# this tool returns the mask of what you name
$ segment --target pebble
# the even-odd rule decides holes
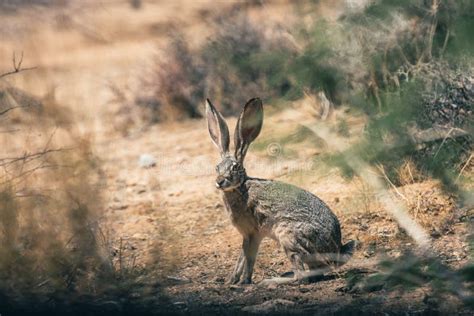
[[[141,168],[150,168],[156,166],[156,158],[150,154],[141,154],[139,158],[138,163]]]
[[[310,289],[305,287],[300,287],[299,290],[301,293],[306,293],[310,292]]]

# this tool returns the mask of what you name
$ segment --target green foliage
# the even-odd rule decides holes
[[[448,294],[455,296],[463,303],[473,308],[474,298],[473,294],[474,286],[474,273],[473,264],[469,263],[457,270],[452,269],[441,262],[438,258],[417,256],[409,251],[395,260],[391,259],[384,260],[379,263],[379,272],[373,273],[367,276],[357,272],[353,272],[349,271],[346,275],[347,285],[347,290],[351,292],[370,292],[382,290],[391,291],[397,290],[404,291],[409,291],[421,287],[426,287],[430,289],[431,295],[439,299]]]
[[[181,49],[171,49],[171,53],[177,56],[160,77],[158,87],[168,87],[157,94],[166,96],[176,108],[185,99],[190,117],[197,116],[200,100],[207,96],[212,98],[225,115],[237,115],[243,103],[249,98],[257,95],[273,102],[300,99],[305,91],[312,93],[323,91],[333,104],[346,104],[364,113],[368,121],[362,142],[342,155],[357,155],[369,163],[385,165],[390,179],[396,183],[396,170],[406,158],[412,159],[423,172],[443,180],[447,188],[456,190],[451,176],[460,166],[472,148],[471,139],[437,140],[422,145],[413,143],[411,131],[439,125],[472,129],[472,95],[468,93],[471,72],[472,42],[470,38],[473,23],[473,1],[439,1],[407,0],[399,1],[382,0],[370,2],[363,10],[349,11],[336,22],[328,22],[316,17],[313,23],[299,24],[288,33],[292,40],[282,36],[268,36],[264,25],[254,23],[240,11],[226,12],[214,22],[215,34],[204,45],[192,51],[181,40]],[[350,175],[350,170],[340,157],[329,157],[330,162],[341,166]],[[181,82],[181,86],[165,84],[172,73],[178,79],[170,82]],[[347,130],[341,124],[338,131],[347,135]],[[175,95],[186,96],[178,100]],[[455,104],[457,109],[453,110],[451,104]]]

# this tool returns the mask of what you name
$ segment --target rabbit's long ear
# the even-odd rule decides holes
[[[237,123],[234,137],[235,147],[235,156],[238,161],[243,162],[244,159],[249,146],[256,138],[259,134],[261,130],[263,122],[263,108],[262,101],[258,98],[253,98],[246,103]]]
[[[229,150],[229,144],[230,140],[228,127],[224,119],[220,113],[216,109],[212,104],[208,98],[206,101],[206,115],[208,123],[208,128],[211,138],[213,142],[218,148],[220,152],[221,156],[225,156]]]

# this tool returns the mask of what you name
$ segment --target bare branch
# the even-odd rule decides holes
[[[455,181],[456,184],[459,180],[462,174],[466,168],[469,164],[472,158],[473,158],[473,154],[471,154],[466,162],[461,169]]]
[[[0,116],[5,114],[10,111],[14,109],[19,108],[28,107],[26,106],[15,106],[8,108],[0,112]]]
[[[25,153],[23,156],[19,157],[4,158],[0,158],[0,167],[3,167],[7,165],[22,161],[23,162],[28,162],[32,160],[53,152],[59,152],[69,150],[73,148],[58,148],[56,149],[46,149],[39,152],[29,154]]]
[[[16,55],[14,52],[13,55],[12,59],[13,67],[16,71],[19,71],[21,69],[21,65],[23,61],[24,54],[22,50],[20,61],[19,61],[17,65],[16,60]]]
[[[7,134],[14,133],[20,131],[20,129],[13,129],[9,130],[4,130],[0,131],[0,134],[4,134],[9,133]]]
[[[20,59],[17,63],[16,59],[16,55],[14,52],[12,59],[13,69],[12,71],[1,74],[0,73],[0,78],[1,78],[14,74],[21,72],[26,71],[32,70],[38,68],[36,67],[31,67],[21,68],[23,60],[24,55],[22,51]]]

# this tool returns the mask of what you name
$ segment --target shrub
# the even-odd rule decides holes
[[[410,252],[406,252],[396,259],[388,259],[382,260],[379,264],[379,272],[371,274],[367,277],[360,277],[360,275],[349,272],[346,276],[348,283],[347,289],[351,292],[371,292],[383,290],[388,291],[408,291],[425,286],[426,295],[423,301],[434,309],[432,313],[436,313],[443,301],[442,300],[448,297],[455,297],[468,309],[474,308],[474,271],[472,261],[458,269],[454,269],[441,262],[438,258],[417,255]],[[427,301],[430,297],[432,301]]]
[[[196,58],[181,34],[175,33],[165,53],[165,58],[155,65],[154,71],[151,78],[145,81],[145,94],[139,94],[136,100],[136,104],[146,109],[149,113],[152,122],[169,119],[177,119],[185,117],[201,117],[198,106],[202,102],[204,95],[204,89],[205,73],[201,65],[200,61]]]
[[[103,211],[102,194],[104,186],[99,160],[93,155],[88,141],[76,134],[72,125],[58,127],[55,122],[40,120],[36,123],[29,123],[29,129],[40,138],[38,148],[29,152],[21,145],[21,151],[16,155],[15,144],[22,143],[21,134],[7,133],[1,136],[7,155],[0,155],[0,165],[3,171],[0,175],[0,279],[0,310],[5,314],[22,313],[80,313],[96,314],[105,311],[124,313],[138,312],[151,307],[147,304],[159,304],[161,295],[153,278],[144,278],[145,269],[123,259],[125,255],[115,256],[112,247],[116,247],[116,241],[107,237],[100,219]],[[142,302],[140,294],[151,290],[159,299],[149,303]],[[34,147],[36,143],[31,136],[27,141],[29,148]],[[62,134],[61,142],[54,137],[53,127],[57,134]],[[55,147],[61,145],[69,147]]]
[[[288,79],[283,75],[285,71],[284,61],[290,52],[284,41],[277,35],[267,34],[265,26],[255,24],[243,13],[233,10],[213,21],[214,33],[206,43],[195,49],[191,49],[182,34],[174,33],[168,46],[163,54],[165,58],[160,60],[156,65],[150,79],[145,80],[145,92],[138,93],[135,103],[148,111],[154,122],[169,118],[173,119],[185,117],[201,117],[200,107],[206,97],[212,98],[221,108],[224,115],[238,114],[242,105],[251,97],[258,96],[265,98],[282,95],[288,90],[289,84]],[[277,67],[282,64],[282,68]]]
[[[352,107],[360,109],[366,114],[367,124],[362,141],[349,151],[371,163],[382,163],[388,167],[388,174],[393,182],[397,182],[397,170],[406,159],[414,161],[418,168],[426,174],[441,179],[447,188],[456,191],[453,174],[464,166],[472,151],[472,106],[473,102],[472,85],[473,76],[472,65],[472,52],[466,49],[468,45],[460,42],[470,30],[466,27],[472,24],[472,3],[465,1],[435,1],[382,1],[372,2],[361,11],[349,12],[341,18],[338,30],[322,29],[325,34],[335,35],[328,58],[339,69],[341,86],[346,88],[345,101]],[[430,137],[424,140],[414,139],[414,133],[424,130],[441,128],[447,132],[452,128],[465,131],[457,135],[444,133],[444,136]],[[349,66],[345,68],[344,61],[347,57]],[[348,48],[348,43],[358,48]],[[349,36],[359,40],[349,40]]]

